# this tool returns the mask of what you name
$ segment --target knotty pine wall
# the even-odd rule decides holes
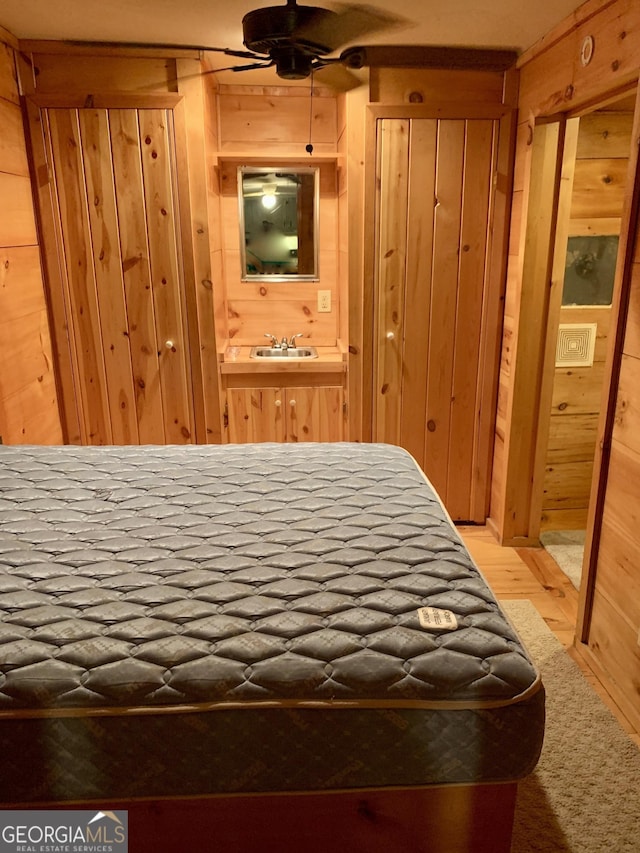
[[[364,202],[364,180],[366,107],[369,100],[369,86],[362,85],[338,96],[338,141],[339,163],[343,166],[338,169],[338,266],[339,308],[338,330],[339,339],[348,346],[348,362],[346,403],[348,414],[348,440],[363,441],[363,425],[366,395],[364,389],[371,386],[371,364],[363,358],[362,342],[365,319],[364,310],[365,223],[367,214]]]
[[[212,291],[215,334],[218,352],[224,351],[228,338],[228,324],[224,278],[224,247],[222,231],[222,221],[220,175],[218,164],[219,139],[218,116],[218,87],[215,75],[209,74],[203,87],[204,96],[203,111],[206,169],[207,208],[208,210],[210,263],[212,275]]]
[[[611,308],[607,306],[563,306],[560,312],[560,324],[597,324],[596,347],[593,364],[589,367],[556,367],[553,386],[548,445],[544,478],[541,529],[585,529],[586,525],[598,431],[598,419],[601,403]],[[598,110],[579,118],[568,236],[619,235],[631,143],[633,111],[613,104],[611,108]]]
[[[57,444],[62,440],[51,344],[30,181],[25,138],[16,75],[14,56],[15,39],[0,28],[0,185],[0,435],[4,444]]]
[[[554,376],[548,442],[544,474],[541,525],[541,530],[582,530],[586,528],[602,394],[611,308],[604,307],[562,307],[560,314],[560,323],[573,324],[597,324],[596,343],[593,364],[589,367],[556,367]]]
[[[335,345],[340,337],[340,304],[338,230],[338,116],[336,92],[315,85],[312,100],[308,86],[265,87],[261,86],[220,84],[217,92],[218,114],[217,143],[222,239],[222,256],[226,329],[220,329],[220,344],[252,345],[261,343],[266,332],[280,337],[303,333],[308,343],[325,346]],[[237,180],[237,167],[242,164],[259,166],[280,165],[320,166],[319,245],[319,282],[271,281],[242,282],[241,278]],[[331,291],[332,311],[320,314],[317,309],[317,293],[319,289]],[[312,157],[304,150],[309,138],[311,108],[312,112],[311,137],[314,148]]]
[[[496,433],[490,522],[503,542],[527,542],[530,525],[530,492],[535,439],[536,397],[544,345],[547,280],[535,289],[523,289],[523,265],[527,219],[535,213],[529,210],[533,132],[535,120],[581,109],[585,112],[636,87],[640,71],[640,5],[634,0],[589,0],[520,59],[519,129],[516,153],[513,208],[500,385],[499,429]],[[603,394],[598,431],[598,443],[588,520],[584,580],[581,589],[581,614],[575,646],[587,657],[636,727],[640,724],[640,565],[637,559],[640,548],[640,260],[638,150],[640,139],[640,112],[636,104],[623,220],[629,225],[621,234],[622,265],[618,300],[614,301],[605,382],[612,390]],[[596,42],[592,60],[585,68],[580,63],[580,46],[589,34]]]

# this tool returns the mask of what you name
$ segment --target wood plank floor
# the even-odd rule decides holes
[[[574,646],[574,636],[578,610],[578,592],[553,559],[543,548],[512,548],[500,546],[485,527],[461,526],[458,529],[469,551],[498,599],[526,599],[531,602],[580,668],[591,685],[618,720],[621,726],[640,748],[640,732],[635,729],[607,690]]]

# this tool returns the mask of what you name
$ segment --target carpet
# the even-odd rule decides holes
[[[562,531],[546,531],[540,535],[540,541],[547,552],[551,555],[563,572],[569,579],[577,590],[580,586],[585,539],[585,530],[564,530]]]
[[[539,851],[546,853],[600,853],[605,850],[621,853],[640,853],[640,750],[626,734],[608,709],[589,685],[579,669],[529,601],[502,601],[501,605],[516,628],[542,675],[547,697],[547,722],[542,755],[534,773],[520,783],[513,838],[512,853]]]

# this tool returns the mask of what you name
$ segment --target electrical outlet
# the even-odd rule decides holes
[[[317,297],[317,308],[318,312],[326,313],[331,312],[331,290],[319,290]]]

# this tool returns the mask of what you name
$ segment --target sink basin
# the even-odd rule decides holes
[[[318,356],[316,348],[311,346],[303,347],[290,347],[287,349],[276,348],[265,346],[256,346],[251,349],[250,357],[258,360],[263,359],[290,361],[291,360],[303,360],[317,358]]]

